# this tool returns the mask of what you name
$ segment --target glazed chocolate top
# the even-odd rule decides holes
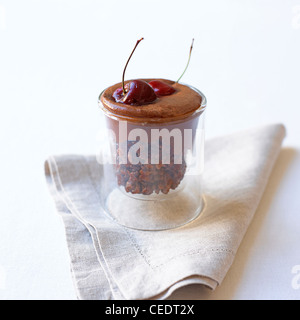
[[[190,116],[201,107],[202,97],[198,92],[188,86],[164,79],[140,79],[147,82],[154,80],[159,80],[171,85],[176,89],[176,92],[170,95],[158,97],[156,100],[149,104],[145,104],[140,106],[134,106],[116,102],[112,95],[116,89],[122,87],[122,83],[115,84],[104,91],[101,96],[101,103],[103,104],[104,110],[115,117],[136,122],[165,122],[174,121],[186,118]],[[125,84],[130,81],[131,80],[125,82]]]

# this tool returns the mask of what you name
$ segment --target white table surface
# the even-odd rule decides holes
[[[76,299],[70,274],[68,253],[61,219],[56,213],[45,182],[43,171],[44,160],[51,154],[83,153],[90,154],[98,151],[97,138],[103,127],[100,111],[97,107],[97,96],[103,88],[120,81],[125,62],[136,40],[142,36],[146,39],[141,43],[128,67],[126,78],[161,77],[177,80],[185,66],[191,39],[196,38],[190,66],[182,81],[194,85],[206,94],[208,101],[206,124],[207,138],[266,123],[283,122],[287,129],[287,137],[259,208],[238,252],[234,262],[223,283],[213,292],[199,286],[190,286],[176,291],[171,298],[178,299],[300,299],[300,62],[300,0],[191,1],[161,0],[96,1],[88,0],[0,0],[0,139],[1,143],[0,176],[0,299]]]

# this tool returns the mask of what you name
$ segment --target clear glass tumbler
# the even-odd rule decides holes
[[[105,117],[106,128],[99,161],[103,167],[103,178],[101,184],[101,198],[102,206],[106,214],[116,222],[126,227],[141,230],[165,230],[180,227],[196,219],[200,214],[204,206],[202,191],[202,176],[204,165],[204,117],[206,105],[206,99],[202,92],[190,86],[188,86],[201,96],[201,106],[191,114],[180,119],[164,119],[164,121],[156,121],[144,119],[125,117],[109,111],[101,99],[102,93],[99,98],[99,105]]]

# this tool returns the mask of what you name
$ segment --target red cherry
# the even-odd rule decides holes
[[[125,95],[122,87],[115,90],[116,91],[112,94],[116,102],[133,105],[141,105],[150,103],[156,100],[158,98],[157,97],[152,87],[146,82],[142,80],[132,80],[125,85]]]
[[[173,94],[176,91],[173,86],[170,85],[166,83],[159,80],[153,80],[149,82],[149,84],[154,90],[157,96],[164,96]]]
[[[113,94],[113,98],[117,101],[121,99],[123,95],[123,89],[121,86],[120,88],[116,89]]]
[[[144,38],[141,38],[136,44],[128,59],[123,71],[122,82],[122,88],[117,88],[113,94],[113,97],[116,102],[133,105],[141,105],[150,103],[157,99],[157,97],[152,87],[146,82],[142,80],[133,80],[129,82],[125,85],[124,79],[125,77],[125,72],[128,64],[134,52],[138,45]]]

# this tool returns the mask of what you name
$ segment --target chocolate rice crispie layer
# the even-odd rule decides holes
[[[119,164],[117,160],[116,171],[117,180],[119,186],[124,186],[127,193],[149,195],[153,193],[159,194],[161,192],[164,194],[168,194],[170,190],[174,190],[178,187],[184,176],[186,171],[186,163],[184,159],[182,159],[182,164],[174,164],[174,155],[171,151],[170,160],[170,164],[161,164],[161,160],[159,164],[131,164],[128,160],[128,164]],[[119,154],[119,150],[117,150],[117,154]],[[131,143],[127,144],[131,146]]]
[[[180,183],[184,176],[186,169],[186,163],[183,164],[169,164],[164,165],[158,164],[159,165],[143,164],[137,165],[125,164],[117,165],[116,175],[117,173],[118,184],[125,187],[126,192],[134,194],[138,194],[149,195],[155,192],[156,193],[162,192],[162,193],[166,194],[172,189],[176,189]]]

